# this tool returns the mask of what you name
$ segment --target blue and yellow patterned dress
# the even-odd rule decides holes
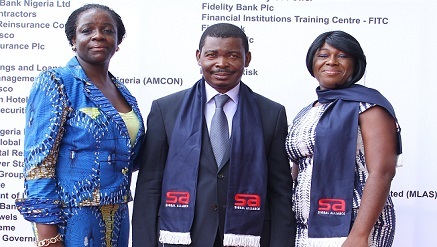
[[[137,118],[137,128],[131,140],[128,127],[120,114],[87,77],[75,57],[64,67],[42,72],[35,80],[27,103],[24,150],[25,197],[15,203],[25,219],[34,223],[57,224],[59,232],[63,235],[65,246],[128,246],[129,230],[129,212],[127,203],[132,200],[130,189],[132,172],[138,165],[135,161],[144,138],[144,123],[135,98],[131,95],[126,87],[110,75],[114,83],[134,111],[130,114]]]

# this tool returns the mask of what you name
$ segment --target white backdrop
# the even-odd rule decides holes
[[[319,33],[332,30],[344,30],[358,39],[366,53],[368,64],[367,71],[361,83],[379,90],[390,100],[395,109],[402,128],[403,148],[403,167],[398,168],[391,190],[397,212],[397,229],[394,246],[435,246],[434,241],[437,216],[437,181],[435,177],[437,163],[433,157],[432,141],[437,139],[435,127],[433,86],[437,82],[435,78],[437,50],[436,20],[434,16],[437,7],[436,0],[242,0],[199,1],[191,0],[171,0],[151,1],[129,0],[124,1],[106,0],[98,3],[108,5],[121,15],[127,29],[127,35],[111,62],[110,71],[123,80],[139,102],[143,114],[146,119],[153,99],[189,87],[202,76],[195,59],[195,54],[200,36],[205,26],[220,22],[230,22],[242,27],[251,40],[252,62],[243,80],[254,90],[284,105],[290,122],[299,110],[315,98],[316,80],[309,75],[305,65],[305,55],[310,44]],[[21,196],[23,190],[22,167],[22,153],[24,122],[24,111],[32,77],[49,67],[62,66],[74,55],[69,46],[64,33],[63,24],[71,12],[89,1],[79,0],[12,1],[0,0],[0,221],[0,246],[33,246],[31,228],[14,207],[14,199]],[[233,18],[229,21],[215,21],[214,18]],[[310,22],[310,18],[316,18],[322,21]],[[267,23],[261,19],[274,20]],[[134,173],[133,187],[137,177]]]

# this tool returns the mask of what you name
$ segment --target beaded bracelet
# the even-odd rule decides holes
[[[55,235],[57,236],[51,238],[45,239],[38,241],[35,242],[35,246],[38,247],[45,247],[55,243],[63,241],[62,240],[62,238],[60,234]]]

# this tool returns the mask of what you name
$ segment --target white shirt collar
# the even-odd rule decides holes
[[[225,94],[229,96],[235,104],[238,104],[239,97],[240,83],[240,81],[236,86],[227,92]],[[206,102],[207,103],[212,100],[212,98],[216,96],[218,94],[220,94],[217,90],[212,87],[205,81]]]

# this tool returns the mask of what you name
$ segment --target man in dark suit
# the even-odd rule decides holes
[[[162,246],[182,246],[205,247],[240,246],[285,247],[294,246],[295,230],[294,215],[291,208],[292,179],[288,160],[284,145],[287,132],[287,124],[285,108],[281,105],[251,91],[241,80],[245,68],[249,65],[251,58],[247,37],[241,29],[232,24],[220,23],[208,27],[202,35],[196,55],[198,63],[201,67],[203,76],[192,88],[164,97],[153,102],[148,118],[145,146],[143,152],[143,159],[137,179],[132,223],[133,227],[133,247]],[[215,108],[223,109],[225,116],[225,128],[215,132]],[[218,145],[223,151],[220,155],[216,148],[216,140],[221,133],[226,133],[225,141]],[[225,95],[225,105],[219,107],[216,95]]]

